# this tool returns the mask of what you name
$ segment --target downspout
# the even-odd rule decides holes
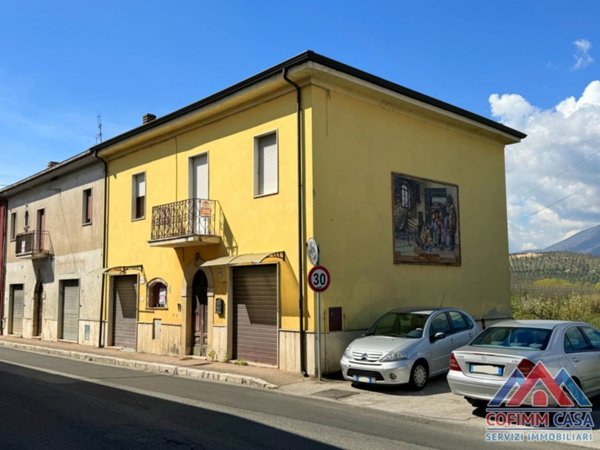
[[[284,80],[296,89],[297,97],[296,104],[297,102],[297,158],[298,192],[298,256],[299,306],[299,322],[300,344],[300,362],[301,372],[306,378],[308,375],[306,368],[306,349],[304,323],[304,249],[304,200],[303,169],[303,159],[304,153],[302,135],[303,130],[302,113],[302,99],[300,86],[287,77],[287,67],[284,67],[282,75]]]
[[[108,210],[108,204],[107,200],[108,196],[108,173],[106,161],[98,156],[98,150],[94,150],[94,157],[103,163],[104,169],[104,197],[103,206],[104,210],[103,219],[103,256],[102,269],[103,267],[101,286],[101,299],[100,308],[99,327],[98,346],[99,348],[103,347],[103,318],[106,277],[104,270],[107,266],[107,232]]]
[[[2,263],[0,267],[0,335],[5,335],[4,324],[4,302],[5,298],[4,294],[5,290],[6,270],[7,254],[9,230],[8,229],[8,201],[4,198],[0,198],[0,209],[2,213],[0,229],[4,231],[0,238],[1,246],[0,250],[2,254],[0,259]]]

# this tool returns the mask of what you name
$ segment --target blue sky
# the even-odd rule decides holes
[[[594,147],[600,151],[600,85],[593,82],[600,79],[600,2],[592,1],[452,1],[293,2],[277,1],[112,1],[0,1],[0,185],[7,185],[44,168],[49,160],[63,160],[96,144],[97,114],[102,116],[104,140],[139,125],[145,112],[163,115],[226,87],[305,50],[310,49],[434,97],[516,127],[530,135],[523,144],[506,149],[510,245],[512,251],[546,246],[589,226],[600,224],[600,206],[590,205],[600,197],[600,156],[594,155]]]

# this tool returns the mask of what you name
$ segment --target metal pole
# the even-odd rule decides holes
[[[317,373],[317,378],[320,382],[321,378],[321,305],[320,292],[317,292],[317,297],[316,314],[317,318],[316,331],[316,351]]]

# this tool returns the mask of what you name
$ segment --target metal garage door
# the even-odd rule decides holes
[[[113,328],[113,345],[123,347],[132,348],[136,347],[137,310],[136,312],[137,296],[137,276],[115,276],[114,284]]]
[[[23,322],[24,302],[24,293],[22,285],[12,286],[12,321],[11,326],[12,334],[18,335],[22,335]]]
[[[62,282],[62,334],[61,338],[65,340],[74,341],[78,341],[79,317],[80,302],[79,293],[79,284],[78,280],[66,280]]]
[[[237,267],[233,268],[234,329],[233,350],[233,357],[237,359],[277,365],[278,305],[277,265],[262,265],[258,266]]]

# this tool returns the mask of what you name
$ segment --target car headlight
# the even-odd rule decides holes
[[[348,346],[345,350],[343,356],[344,357],[347,359],[352,359],[351,348],[351,346]]]
[[[395,350],[390,352],[381,359],[382,362],[387,362],[403,360],[408,358],[407,354],[404,352],[397,350]]]

